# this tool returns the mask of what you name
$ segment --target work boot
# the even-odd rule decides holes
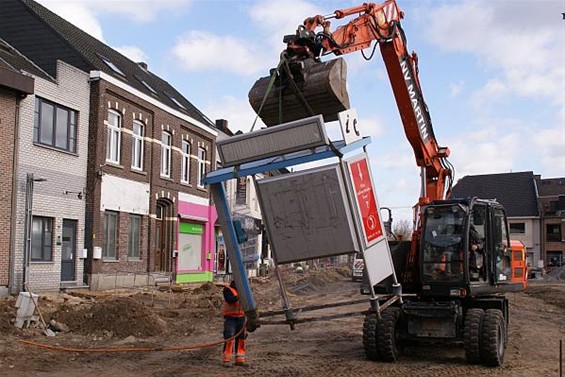
[[[244,362],[237,362],[236,361],[235,366],[244,367],[249,367],[250,365],[248,363]]]
[[[234,365],[229,361],[223,361],[222,364],[223,367],[228,368],[230,368]]]

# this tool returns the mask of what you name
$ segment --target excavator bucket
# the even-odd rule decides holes
[[[325,62],[321,62],[309,59],[289,64],[289,70],[276,77],[274,84],[270,87],[271,76],[263,77],[257,80],[249,92],[249,102],[254,110],[267,126],[271,126],[321,114],[326,122],[338,120],[337,113],[350,108],[349,99],[346,86],[346,77],[347,71],[346,64],[343,58],[337,58]],[[263,108],[260,107],[264,100]]]

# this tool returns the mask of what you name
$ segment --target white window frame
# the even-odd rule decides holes
[[[133,122],[132,135],[132,161],[131,168],[139,171],[143,171],[144,145],[144,136],[145,126],[142,122],[134,120]],[[136,126],[137,126],[140,132],[136,132]]]
[[[198,151],[198,171],[197,186],[200,188],[204,188],[204,185],[203,180],[206,173],[206,164],[207,152],[205,148],[199,146]]]
[[[181,178],[181,182],[189,184],[190,182],[190,161],[191,145],[188,140],[183,140],[181,148],[182,162]]]
[[[120,164],[121,134],[122,120],[122,116],[117,110],[110,109],[108,112],[107,128],[106,157],[106,161],[111,163]],[[116,123],[111,121],[116,120]]]
[[[32,262],[40,261],[44,262],[53,260],[53,228],[54,220],[53,218],[38,216],[33,216],[32,223],[31,257]]]
[[[172,136],[169,132],[163,131],[161,141],[161,173],[160,173],[162,177],[171,178],[171,160],[172,140]],[[165,142],[165,137],[167,139]]]

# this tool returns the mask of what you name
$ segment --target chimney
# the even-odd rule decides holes
[[[227,134],[231,134],[231,132],[228,128],[228,120],[222,119],[216,119],[215,122],[216,128],[217,128],[221,131]]]
[[[137,64],[143,69],[146,71],[148,70],[148,66],[146,62],[138,62]]]

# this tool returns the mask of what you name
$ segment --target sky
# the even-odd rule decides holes
[[[418,54],[420,84],[430,113],[437,142],[451,150],[450,160],[455,169],[455,182],[465,176],[530,171],[544,178],[565,177],[565,19],[565,0],[396,0],[405,15],[401,23],[407,38],[408,49]],[[248,92],[256,80],[269,74],[269,69],[277,65],[280,53],[286,46],[281,42],[284,35],[293,34],[304,19],[318,14],[328,15],[336,10],[361,5],[363,1],[177,0],[38,0],[43,5],[136,62],[146,62],[150,70],[170,83],[210,119],[227,119],[231,130],[249,132],[255,119],[255,114],[248,102]],[[412,208],[420,194],[420,171],[416,164],[413,151],[406,139],[387,73],[378,50],[368,62],[358,52],[346,55],[348,78],[347,83],[351,106],[357,111],[362,135],[373,138],[368,150],[379,205],[392,208],[394,222],[412,219]],[[331,139],[340,139],[339,126],[333,121],[326,125]],[[332,19],[332,31],[343,22]]]

